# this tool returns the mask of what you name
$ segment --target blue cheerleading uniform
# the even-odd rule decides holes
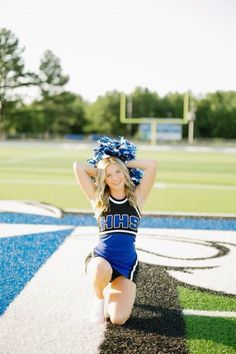
[[[135,247],[135,241],[141,216],[139,209],[131,206],[127,198],[120,200],[114,198],[110,195],[109,200],[110,206],[109,210],[101,215],[98,222],[99,230],[99,241],[93,252],[93,256],[100,256],[107,260],[110,264],[114,272],[118,275],[122,275],[132,281],[138,265],[138,259]]]

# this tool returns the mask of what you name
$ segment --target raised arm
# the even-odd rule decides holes
[[[96,177],[97,173],[97,169],[89,166],[89,165],[81,163],[77,161],[73,163],[73,168],[76,178],[76,179],[81,188],[91,203],[95,200],[95,191],[96,189],[95,184],[92,180],[91,177]]]
[[[140,209],[141,209],[151,190],[155,181],[156,174],[157,168],[157,162],[154,160],[132,160],[127,163],[127,167],[132,168],[139,168],[144,170],[144,175],[141,181],[136,190],[136,192],[137,202]]]

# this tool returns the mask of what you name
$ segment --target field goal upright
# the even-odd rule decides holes
[[[126,96],[123,94],[121,94],[120,101],[120,120],[122,124],[140,124],[142,123],[151,125],[151,144],[154,145],[156,144],[157,136],[157,125],[162,124],[177,124],[182,125],[189,124],[188,131],[188,142],[191,144],[193,141],[193,124],[195,116],[195,112],[189,109],[189,96],[190,98],[189,92],[184,93],[183,106],[183,118],[177,117],[170,118],[164,117],[149,117],[151,118],[143,117],[138,117],[130,118],[126,116]]]

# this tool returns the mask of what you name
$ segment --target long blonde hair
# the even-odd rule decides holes
[[[125,193],[126,197],[129,201],[132,206],[137,207],[136,201],[135,190],[135,185],[130,177],[128,169],[124,163],[118,158],[114,157],[109,157],[99,161],[97,168],[98,169],[97,173],[96,184],[96,197],[94,206],[95,212],[95,217],[98,219],[100,215],[104,212],[108,211],[110,207],[110,204],[109,200],[110,194],[109,186],[105,182],[106,175],[105,170],[110,164],[116,164],[120,169],[123,173],[125,177]]]

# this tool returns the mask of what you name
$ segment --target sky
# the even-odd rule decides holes
[[[236,90],[236,0],[231,0],[0,0],[0,28],[4,27],[11,30],[19,39],[21,47],[25,47],[24,56],[26,69],[37,71],[44,52],[49,49],[60,59],[63,72],[71,77],[65,89],[81,95],[86,100],[95,101],[98,96],[110,91],[117,90],[129,94],[138,86],[157,92],[161,96],[171,92],[178,92],[182,93],[188,90],[197,96],[218,90]],[[35,96],[36,92],[28,91],[27,95]]]

